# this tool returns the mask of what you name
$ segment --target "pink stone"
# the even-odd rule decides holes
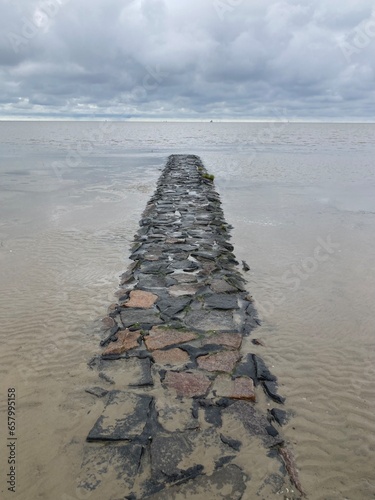
[[[179,396],[188,397],[200,396],[204,396],[207,392],[211,384],[211,382],[205,374],[198,372],[177,372],[167,371],[164,381],[167,387],[175,390]]]
[[[236,364],[242,356],[238,352],[234,351],[223,351],[216,353],[198,357],[197,361],[199,368],[209,371],[213,371],[232,372]]]
[[[140,337],[140,331],[130,331],[127,329],[117,332],[117,341],[109,344],[108,347],[104,350],[103,355],[114,354],[120,354],[136,347],[138,347],[138,340]]]
[[[222,333],[218,334],[215,334],[207,338],[205,344],[215,344],[233,348],[238,350],[240,347],[242,342],[242,338],[241,334],[237,333]]]
[[[139,290],[134,290],[130,292],[130,298],[124,305],[124,307],[141,308],[146,309],[151,308],[158,298],[158,296],[150,292]]]
[[[244,377],[239,377],[234,380],[233,381],[229,375],[219,375],[215,380],[213,388],[213,392],[219,397],[225,397],[235,399],[239,399],[252,401],[256,400],[253,380],[250,378],[243,376]]]
[[[148,350],[154,350],[161,349],[168,346],[193,340],[197,338],[197,335],[193,332],[175,329],[167,328],[153,327],[150,331],[149,335],[146,337],[145,342]]]
[[[173,348],[166,351],[158,350],[154,351],[153,354],[154,361],[158,364],[165,365],[185,365],[190,359],[188,354],[184,350],[177,348]]]

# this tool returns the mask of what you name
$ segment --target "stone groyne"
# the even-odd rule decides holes
[[[244,348],[245,342],[259,323],[252,299],[247,290],[230,242],[230,227],[225,221],[219,196],[214,188],[213,179],[206,171],[200,159],[192,155],[172,155],[169,159],[143,215],[130,257],[133,262],[122,276],[117,303],[111,306],[103,324],[102,352],[90,362],[90,368],[98,370],[98,378],[106,388],[94,387],[87,390],[103,402],[102,411],[88,434],[80,479],[80,488],[100,493],[103,498],[121,498],[113,491],[116,485],[127,499],[221,498],[236,499],[243,498],[251,477],[241,456],[245,442],[260,443],[278,462],[279,473],[266,478],[260,493],[277,494],[286,483],[288,474],[298,490],[298,476],[287,465],[294,462],[278,430],[287,418],[286,412],[276,406],[265,413],[256,408],[259,396],[279,405],[285,401],[277,392],[277,380],[259,356]]]

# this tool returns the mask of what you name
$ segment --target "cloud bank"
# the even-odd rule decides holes
[[[0,95],[0,113],[3,118],[39,118],[180,119],[255,119],[360,120],[369,121],[374,119],[375,41],[375,9],[371,0],[350,1],[346,0],[316,1],[179,0],[10,0],[0,0],[0,78],[2,91]]]

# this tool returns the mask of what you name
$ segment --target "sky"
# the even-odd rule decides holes
[[[375,121],[375,5],[373,0],[284,0],[280,1],[260,0],[0,0],[0,119],[221,120],[240,120]]]

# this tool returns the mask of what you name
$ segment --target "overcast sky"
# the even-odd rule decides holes
[[[2,118],[31,118],[196,119],[259,119],[356,120],[373,121],[375,116],[375,8],[372,0],[137,0],[0,0],[0,114]]]

